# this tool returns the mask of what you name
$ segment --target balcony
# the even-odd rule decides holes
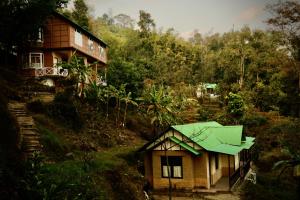
[[[68,76],[68,71],[69,70],[60,68],[52,67],[44,67],[40,68],[36,68],[34,69],[35,71],[35,75],[36,77],[47,76],[60,76],[64,77]]]
[[[106,81],[102,79],[102,77],[97,76],[96,79],[96,83],[99,87],[99,85],[103,86],[107,86],[107,82]]]

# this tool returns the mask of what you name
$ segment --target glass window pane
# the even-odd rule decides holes
[[[182,173],[181,168],[182,170],[181,166],[174,166],[173,169],[173,177],[176,178],[181,178],[182,177]]]
[[[163,166],[163,177],[168,177],[168,167],[167,166]],[[169,165],[169,173],[171,173],[171,169]]]

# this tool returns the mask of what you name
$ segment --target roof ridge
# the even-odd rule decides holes
[[[196,125],[197,124],[201,124],[210,123],[214,122],[222,126],[224,126],[216,121],[208,121],[206,122],[198,122],[183,124],[173,125],[170,127],[181,126],[186,126],[195,124]]]

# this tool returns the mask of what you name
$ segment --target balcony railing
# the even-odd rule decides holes
[[[42,76],[61,76],[65,77],[68,76],[68,71],[69,70],[60,68],[52,67],[43,67],[41,68],[36,68],[35,71],[35,76],[39,77]]]
[[[107,82],[106,81],[102,79],[102,77],[97,76],[96,79],[96,84],[98,85],[107,86]]]

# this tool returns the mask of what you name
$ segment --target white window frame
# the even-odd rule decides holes
[[[43,42],[43,38],[44,40],[43,35],[43,28],[41,27],[38,29],[37,42]]]
[[[79,32],[76,28],[75,30],[75,37],[74,35],[75,39],[75,44],[81,47],[83,47],[83,37],[81,33],[82,32]]]
[[[43,68],[44,64],[44,54],[39,52],[33,52],[29,53],[29,67],[32,68]],[[33,56],[38,57],[39,57],[40,62],[38,63],[32,63],[33,59]]]
[[[89,39],[88,42],[88,47],[89,51],[92,51],[90,52],[94,51],[94,44],[93,40]]]
[[[98,47],[99,50],[99,54],[101,58],[105,58],[106,54],[105,48],[100,45]]]

